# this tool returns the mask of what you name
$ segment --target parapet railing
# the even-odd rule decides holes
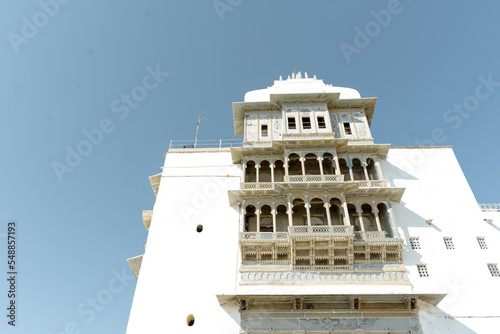
[[[172,149],[217,149],[237,147],[242,147],[243,139],[220,139],[216,140],[170,140],[169,150]]]
[[[284,177],[286,183],[287,182],[291,182],[289,183],[296,182],[333,182],[337,181],[342,182],[344,179],[344,175],[290,175]]]
[[[364,180],[362,181],[356,181],[354,182],[358,183],[359,187],[387,187],[387,180]]]
[[[240,240],[255,241],[271,241],[288,240],[289,234],[288,232],[241,232],[240,235]]]
[[[370,240],[368,241],[387,239],[389,234],[385,231],[355,231],[354,234],[354,241],[365,240]]]
[[[353,226],[343,225],[337,225],[335,226],[289,226],[289,231],[291,236],[310,236],[319,235],[340,236],[344,236],[348,234],[353,234]]]
[[[241,189],[273,189],[274,183],[272,182],[246,182],[240,184]]]
[[[486,204],[479,204],[480,209],[483,211],[500,211],[500,203],[490,203]]]

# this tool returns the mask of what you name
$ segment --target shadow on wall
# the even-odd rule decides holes
[[[390,163],[390,162],[386,160],[381,162],[383,173],[383,177],[387,180],[391,187],[395,187],[394,181],[395,179],[412,180],[419,180],[414,175],[410,174],[409,173]]]
[[[418,309],[419,320],[423,333],[434,333],[453,334],[457,333],[464,334],[473,334],[477,333],[455,318],[451,315],[445,312],[439,308],[420,300],[417,305]]]

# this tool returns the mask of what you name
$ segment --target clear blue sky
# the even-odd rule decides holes
[[[143,253],[147,234],[141,222],[141,210],[152,208],[155,199],[147,178],[160,171],[170,139],[193,139],[199,113],[206,115],[199,134],[202,139],[233,138],[232,101],[241,101],[246,91],[268,87],[281,75],[286,76],[295,69],[316,75],[326,83],[355,88],[365,97],[379,97],[371,130],[376,142],[411,147],[439,132],[440,145],[451,145],[479,202],[500,202],[500,182],[497,127],[500,120],[500,83],[499,3],[495,1],[401,1],[397,7],[390,1],[244,1],[219,2],[219,14],[211,1],[76,1],[46,7],[45,12],[36,0],[0,2],[0,128],[2,160],[0,178],[0,233],[5,234],[9,218],[17,221],[19,232],[18,318],[15,330],[6,324],[6,239],[0,239],[0,304],[0,333],[125,333],[135,285],[128,277],[113,278],[127,266],[125,259]],[[67,166],[67,148],[87,154],[80,160],[74,157]],[[85,146],[87,129],[96,144]],[[133,92],[139,102],[122,100]],[[93,129],[101,127],[102,139]],[[156,76],[145,76],[158,70]]]

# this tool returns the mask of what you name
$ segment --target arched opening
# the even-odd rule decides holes
[[[256,171],[255,162],[251,160],[252,161],[248,161],[247,164],[245,171],[245,182],[256,182]]]
[[[363,222],[365,231],[378,231],[378,229],[371,205],[365,203],[361,206]]]
[[[354,180],[363,180],[367,179],[365,177],[364,170],[359,159],[356,158],[352,160],[352,169]]]
[[[305,157],[305,169],[306,175],[320,175],[320,167],[319,162],[316,155],[312,153],[308,153]]]
[[[285,172],[284,164],[282,160],[278,160],[275,162],[274,171],[274,181],[277,182],[284,182],[284,178]]]
[[[356,208],[354,204],[348,204],[348,213],[351,225],[354,226],[354,231],[361,231],[361,226],[358,213],[357,214]]]
[[[260,232],[273,232],[273,221],[271,207],[268,205],[264,205],[261,207],[260,222]]]
[[[302,175],[302,169],[301,165],[300,158],[297,154],[293,153],[289,155],[288,160],[288,165],[289,175]]]
[[[265,160],[260,163],[259,172],[259,182],[271,182],[271,174],[270,163],[266,160]]]
[[[294,199],[292,203],[292,215],[293,225],[296,226],[300,226],[307,225],[307,213],[304,200],[300,199]]]
[[[382,230],[387,232],[387,236],[391,238],[393,237],[392,230],[387,207],[384,203],[379,203],[377,206],[379,219],[381,227]]]
[[[275,232],[288,232],[288,220],[287,209],[285,205],[278,205],[276,211],[276,227],[277,231]]]
[[[375,165],[374,160],[370,158],[368,158],[367,161],[367,172],[370,179],[371,180],[376,180],[380,179],[377,172]]]
[[[330,201],[330,215],[332,223],[332,225],[343,225],[343,219],[341,211],[341,203],[340,199],[336,198],[332,198]]]
[[[256,210],[255,206],[251,205],[248,205],[245,210],[245,232],[257,232],[257,223]]]
[[[323,173],[326,175],[331,175],[335,174],[335,170],[333,158],[333,155],[329,153],[325,153],[323,156],[322,167],[323,165]]]
[[[350,181],[351,179],[349,171],[349,168],[345,159],[341,158],[340,160],[339,158],[339,165],[341,174],[344,175],[344,181]]]
[[[328,225],[327,214],[326,216],[326,211],[323,200],[319,198],[315,198],[311,200],[310,205],[311,225],[315,226],[322,225]]]

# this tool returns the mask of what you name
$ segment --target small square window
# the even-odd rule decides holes
[[[344,127],[344,131],[346,135],[352,135],[352,132],[351,127],[349,122],[345,122],[344,124],[343,122]]]
[[[490,272],[493,277],[500,277],[500,272],[496,263],[495,264],[489,263],[491,264],[487,264],[488,268]]]
[[[304,129],[311,129],[311,121],[310,117],[302,117],[303,130]]]
[[[288,117],[288,128],[291,129],[296,129],[296,121],[295,117]]]
[[[268,126],[266,125],[262,125],[261,128],[261,135],[264,137],[268,136]]]
[[[410,237],[410,244],[412,249],[420,249],[419,237]]]
[[[443,239],[447,249],[455,249],[453,242],[452,237],[444,237]]]
[[[485,241],[485,237],[477,237],[477,240],[479,245],[481,249],[488,249],[487,245]]]
[[[417,266],[418,272],[420,277],[429,277],[428,271],[427,268],[427,264],[417,264]]]
[[[321,116],[318,116],[317,118],[318,124],[318,128],[321,129],[326,129],[326,127],[325,118]]]

